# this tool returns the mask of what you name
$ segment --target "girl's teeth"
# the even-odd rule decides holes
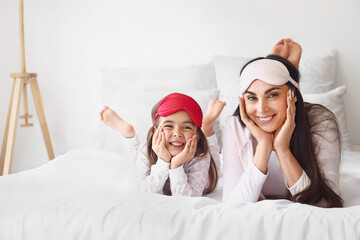
[[[177,146],[182,146],[184,144],[180,143],[171,143],[172,145]]]

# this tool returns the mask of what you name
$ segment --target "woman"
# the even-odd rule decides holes
[[[273,199],[286,198],[296,202],[327,207],[343,207],[343,202],[339,195],[339,168],[341,156],[340,147],[340,136],[335,116],[327,109],[320,105],[304,103],[299,88],[299,75],[298,68],[301,55],[301,46],[290,39],[283,39],[273,47],[272,54],[264,58],[258,58],[251,61],[244,66],[240,74],[239,106],[233,115],[226,119],[222,127],[223,136],[224,172],[224,190],[223,197],[225,201],[241,201],[254,202],[264,199]]]

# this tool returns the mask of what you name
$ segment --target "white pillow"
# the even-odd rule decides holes
[[[189,90],[212,89],[217,88],[213,63],[207,64],[199,65],[195,65],[179,68],[153,68],[149,69],[143,68],[105,68],[101,69],[104,90],[105,89],[121,90],[122,92],[147,91],[169,90],[175,92],[181,92]]]
[[[348,132],[347,127],[345,109],[344,101],[343,97],[346,92],[346,86],[341,86],[339,87],[324,93],[303,94],[303,98],[305,102],[315,103],[320,104],[326,107],[333,112],[337,119],[340,129],[342,140],[342,150],[351,150],[351,146]]]
[[[219,118],[220,124],[224,121],[226,117],[233,114],[238,105],[238,100],[239,82],[240,70],[247,62],[251,60],[251,58],[239,57],[235,57],[215,55],[213,58],[215,68],[215,72],[218,89],[220,90],[220,100],[226,101],[226,105],[223,110]]]
[[[299,70],[301,75],[300,84],[300,89],[303,94],[312,93],[318,93],[325,92],[331,90],[334,86],[335,82],[336,70],[336,51],[329,51],[320,53],[311,56],[303,55],[300,63]]]
[[[334,85],[335,79],[336,59],[336,55],[335,51],[330,51],[321,53],[310,56],[303,55],[301,60],[299,68],[301,76],[300,83],[300,87],[302,94],[323,92],[331,90]],[[233,114],[238,104],[239,75],[242,68],[246,63],[252,59],[252,58],[237,56],[239,57],[229,56],[225,56],[215,55],[213,58],[215,68],[215,72],[218,89],[220,90],[220,99],[226,101],[227,103],[220,117],[220,124],[228,116]]]
[[[173,92],[167,90],[163,91],[159,90],[153,91],[139,91],[125,92],[112,89],[103,89],[103,104],[108,106],[114,110],[124,119],[134,126],[136,133],[139,137],[142,143],[146,142],[147,133],[152,125],[151,112],[153,106],[165,96]],[[112,151],[121,152],[126,151],[126,145],[122,143],[122,138],[119,133],[101,124],[98,130],[93,147],[99,149],[104,149]],[[219,91],[216,89],[210,89],[206,90],[200,90],[176,91],[191,96],[198,102],[204,115],[208,104],[211,99],[219,96]],[[219,132],[219,125],[215,126],[215,130]]]

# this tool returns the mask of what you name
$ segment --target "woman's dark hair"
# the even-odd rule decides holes
[[[214,160],[210,153],[210,165],[208,174],[209,178],[209,184],[204,190],[203,194],[207,194],[213,191],[215,188],[217,184],[218,178],[218,171]],[[158,158],[155,152],[153,151],[152,146],[152,142],[154,126],[158,127],[159,119],[161,118],[156,118],[155,122],[153,127],[150,128],[147,135],[147,156],[151,164],[156,164]],[[199,138],[197,145],[197,148],[195,153],[195,157],[199,157],[203,156],[209,152],[209,148],[205,134],[202,132],[201,127],[197,127],[197,131]],[[152,119],[154,119],[160,102],[158,102],[152,109],[151,115]]]
[[[335,139],[326,139],[326,141],[338,141],[340,145],[340,134],[336,118],[332,112],[323,106],[318,104],[312,104],[304,102],[300,91],[289,82],[285,84],[293,90],[297,99],[296,106],[296,112],[295,121],[296,125],[290,141],[290,150],[302,168],[311,180],[311,184],[307,188],[291,197],[289,192],[288,195],[290,200],[298,202],[313,205],[319,204],[321,200],[326,200],[326,207],[343,207],[343,201],[340,196],[335,193],[330,187],[317,161],[317,156],[320,150],[315,139],[315,135],[321,138],[325,138],[325,131],[334,131],[338,137]],[[277,55],[269,55],[264,58],[260,57],[252,60],[245,64],[240,73],[240,76],[246,66],[252,62],[261,59],[271,59],[279,61],[286,66],[292,78],[297,82],[299,82],[300,76],[299,71],[288,60]],[[244,123],[241,119],[239,105],[232,116],[238,116],[241,124],[245,127]],[[318,124],[322,123],[323,126],[326,121],[326,126],[320,129]]]

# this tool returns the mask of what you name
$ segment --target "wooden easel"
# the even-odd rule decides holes
[[[30,84],[35,105],[45,143],[48,155],[50,160],[54,158],[54,154],[51,142],[46,120],[40,94],[36,73],[26,73],[25,57],[24,34],[23,5],[23,0],[19,0],[20,18],[20,43],[21,57],[22,73],[12,73],[10,76],[14,79],[12,92],[9,107],[7,120],[1,154],[0,163],[0,175],[5,175],[10,173],[11,169],[13,153],[20,108],[21,98],[23,96],[24,115],[20,116],[20,118],[25,120],[25,123],[20,125],[22,127],[30,127],[34,125],[27,120],[33,116],[28,114],[27,89],[27,85]]]

